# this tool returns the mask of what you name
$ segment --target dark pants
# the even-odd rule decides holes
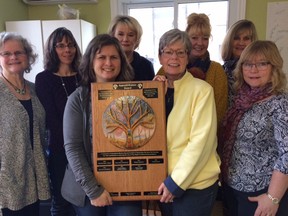
[[[5,216],[39,216],[39,201],[20,209],[22,210],[14,211],[11,210],[6,208],[2,209],[2,215]]]
[[[244,192],[238,191],[232,188],[225,184],[223,184],[223,204],[229,216],[254,216],[254,214],[258,206],[258,202],[252,202],[248,200],[248,197],[252,197],[261,195],[262,194],[267,192],[268,188],[255,192]],[[281,200],[276,216],[287,216],[288,208],[288,191],[286,191],[286,192],[282,199]]]
[[[193,189],[189,189],[185,191],[183,195],[179,198],[174,198],[174,199],[173,203],[159,203],[159,205],[161,212],[163,216],[210,216],[212,212],[213,206],[217,195],[218,187],[218,181],[211,186],[205,189],[199,190]]]
[[[64,149],[63,151],[59,152],[56,153],[58,154],[52,154],[50,153],[48,157],[48,170],[50,179],[51,189],[51,195],[52,199],[50,212],[51,211],[51,216],[75,216],[76,214],[74,210],[72,205],[63,198],[61,194],[61,187],[65,172],[67,163],[68,163],[67,160]]]
[[[98,207],[92,206],[90,201],[88,197],[86,197],[85,203],[85,207],[78,207],[74,206],[77,213],[77,216],[130,216],[128,215],[135,216],[142,216],[142,202],[140,201],[115,201],[114,200],[113,205],[104,207]]]

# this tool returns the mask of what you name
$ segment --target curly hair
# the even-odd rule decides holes
[[[32,69],[32,65],[35,63],[38,56],[39,55],[35,53],[33,49],[33,45],[25,38],[23,37],[19,34],[15,32],[1,32],[0,35],[0,49],[2,49],[2,48],[6,42],[12,40],[17,41],[21,43],[28,59],[28,65],[26,69],[24,71],[25,73],[29,73]],[[0,65],[1,70],[3,69]]]

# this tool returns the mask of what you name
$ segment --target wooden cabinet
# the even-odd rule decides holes
[[[13,32],[17,32],[30,41],[33,46],[35,51],[38,55],[37,62],[33,65],[30,73],[25,74],[25,78],[30,81],[35,82],[35,77],[39,72],[43,71],[43,58],[44,46],[46,41],[49,36],[56,28],[61,27],[65,27],[71,31],[75,38],[83,54],[87,46],[90,41],[96,34],[96,27],[95,25],[84,20],[78,19],[73,20],[37,20],[15,21],[6,21],[6,31]]]

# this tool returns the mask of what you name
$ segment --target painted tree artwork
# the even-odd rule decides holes
[[[103,123],[102,121],[104,135],[109,141],[111,143],[115,146],[122,149],[136,149],[141,147],[145,145],[151,138],[155,132],[156,122],[155,116],[154,112],[148,103],[138,97],[134,96],[122,96],[112,101],[106,109],[103,115]]]

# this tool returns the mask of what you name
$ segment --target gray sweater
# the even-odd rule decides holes
[[[93,173],[92,156],[92,150],[91,131],[92,127],[91,116],[91,108],[90,95],[88,92],[88,88],[82,87],[78,87],[69,97],[65,108],[63,122],[64,148],[65,146],[66,155],[70,166],[74,174],[73,178],[64,178],[62,185],[62,194],[64,198],[76,205],[80,206],[84,206],[85,194],[91,199],[94,199],[100,196],[104,190],[104,189],[97,181]],[[68,188],[76,188],[77,186],[82,188],[78,190],[74,189],[73,191]],[[72,202],[76,200],[82,200],[79,202]],[[80,191],[86,192],[84,194]]]
[[[33,150],[30,141],[29,118],[27,111],[16,97],[11,93],[1,78],[0,81],[0,90],[1,94],[0,99],[0,123],[1,127],[0,134],[0,209],[4,208],[8,208],[12,210],[18,210],[39,200],[46,200],[50,198],[49,184],[44,152],[43,149],[45,130],[45,113],[41,104],[36,96],[33,83],[27,82],[27,85],[29,85],[33,111],[33,132],[34,147]]]

